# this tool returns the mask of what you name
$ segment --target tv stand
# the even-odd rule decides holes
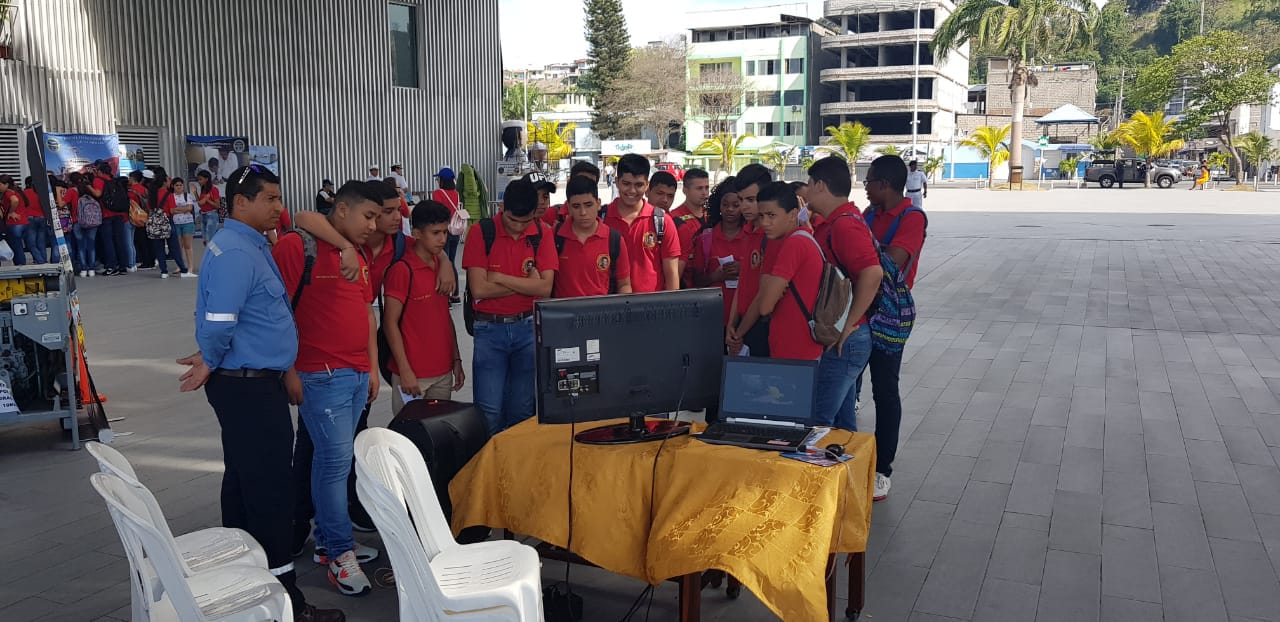
[[[587,444],[608,445],[627,444],[662,440],[670,437],[688,433],[692,424],[688,422],[682,422],[665,419],[647,419],[644,414],[631,414],[627,423],[613,424],[583,431],[575,434],[575,441]]]

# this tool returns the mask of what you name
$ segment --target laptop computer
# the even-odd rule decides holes
[[[817,361],[805,361],[727,356],[723,367],[720,409],[721,421],[710,425],[698,438],[704,442],[784,452],[798,451],[814,430],[810,425],[815,408]]]

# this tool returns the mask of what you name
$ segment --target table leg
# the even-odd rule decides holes
[[[865,552],[851,553],[848,558],[849,568],[848,605],[845,617],[849,620],[856,620],[864,608],[865,600]]]
[[[701,572],[684,575],[679,580],[679,606],[680,610],[679,621],[684,622],[700,622],[701,594]]]
[[[838,620],[837,607],[837,595],[836,584],[837,574],[836,567],[838,556],[837,554],[830,554],[826,569],[826,573],[825,588],[827,600],[827,608],[830,620],[834,621]]]

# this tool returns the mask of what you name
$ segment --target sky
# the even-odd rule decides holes
[[[499,0],[500,18],[500,32],[504,68],[513,69],[540,67],[553,62],[566,62],[586,57],[587,45],[584,34],[583,0]],[[769,5],[786,1],[702,0],[621,0],[633,46],[640,46],[651,41],[665,40],[684,33],[684,11]]]

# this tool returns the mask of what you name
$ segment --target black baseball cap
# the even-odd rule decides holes
[[[329,179],[324,179],[322,182],[322,186],[330,186],[335,185],[333,181]]]
[[[526,216],[534,212],[538,203],[538,190],[533,184],[523,178],[514,180],[508,183],[503,196],[503,209],[516,217]]]
[[[544,190],[553,194],[556,190],[556,185],[540,172],[530,172],[523,176],[520,180],[532,184],[535,190]]]

